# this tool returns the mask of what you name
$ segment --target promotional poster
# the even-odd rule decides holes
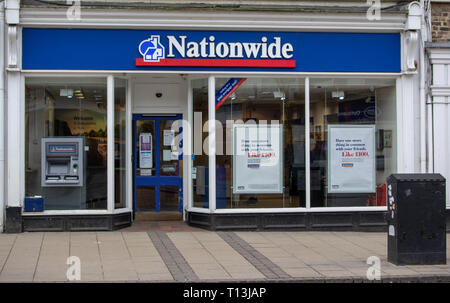
[[[262,125],[256,125],[252,124],[248,125],[242,124],[234,125],[234,156],[233,161],[234,165],[233,174],[233,193],[237,194],[256,193],[282,193],[283,184],[282,179],[282,125],[278,124]]]
[[[328,174],[328,193],[373,193],[376,189],[375,148],[375,125],[328,125],[328,145],[329,149]]]

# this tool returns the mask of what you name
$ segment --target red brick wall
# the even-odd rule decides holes
[[[450,3],[440,3],[432,2],[431,9],[432,7],[432,42],[450,42]]]

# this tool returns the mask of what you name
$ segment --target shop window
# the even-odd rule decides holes
[[[207,126],[204,128],[208,120],[208,79],[192,80],[193,106],[193,120],[194,118],[192,129],[193,138],[192,142],[193,146],[192,151],[192,191],[193,207],[209,208],[209,183],[208,172],[209,160],[208,153],[207,138],[208,137]]]
[[[217,209],[232,208],[274,208],[305,207],[306,203],[305,196],[305,101],[304,79],[298,78],[217,78],[216,83],[216,120],[220,123],[216,123],[216,205]]]
[[[25,190],[26,196],[43,196],[44,210],[101,209],[107,209],[107,115],[106,78],[27,78],[25,82],[25,179],[26,183]],[[116,105],[121,103],[118,96]]]
[[[310,184],[311,207],[386,206],[386,177],[392,173],[396,172],[396,157],[397,147],[395,143],[397,134],[396,123],[395,80],[366,79],[312,79],[310,87],[310,165],[311,179]]]
[[[126,208],[126,107],[127,85],[127,81],[124,79],[115,78],[114,81],[114,127],[115,165],[114,169],[115,185],[115,208]]]

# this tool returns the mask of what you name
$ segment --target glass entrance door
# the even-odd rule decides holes
[[[135,212],[150,212],[173,211],[182,212],[182,162],[181,115],[161,116],[155,116],[136,114],[133,117],[133,130],[134,138],[133,142],[134,158],[134,208]]]

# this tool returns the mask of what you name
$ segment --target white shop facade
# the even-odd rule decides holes
[[[21,8],[17,22],[11,17],[4,26],[6,55],[4,196],[5,228],[14,231],[63,230],[111,230],[129,226],[135,220],[174,218],[209,229],[296,229],[377,230],[385,227],[386,199],[386,177],[393,173],[420,172],[426,163],[426,146],[420,106],[420,62],[418,39],[420,29],[413,22],[418,16],[402,11],[387,14],[381,21],[368,21],[365,13],[311,13],[166,11],[122,9],[85,9],[80,20],[71,21],[64,18],[65,10]]]

